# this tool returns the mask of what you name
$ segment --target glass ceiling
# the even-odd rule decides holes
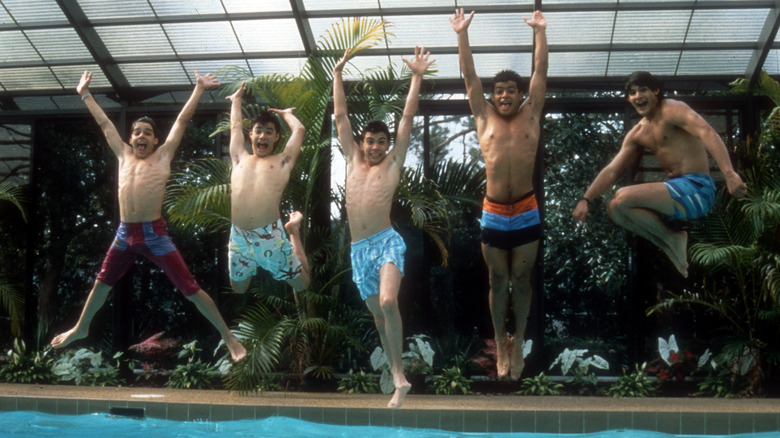
[[[361,54],[354,64],[362,68],[391,63],[400,65],[402,56],[409,56],[417,44],[430,48],[438,69],[435,87],[461,89],[456,37],[447,20],[456,7],[477,11],[469,32],[478,74],[487,79],[500,69],[511,68],[526,76],[532,68],[532,31],[523,21],[539,4],[547,19],[550,56],[549,87],[575,86],[580,81],[596,86],[615,83],[634,70],[648,70],[664,78],[722,83],[741,77],[754,77],[763,68],[773,75],[780,74],[777,33],[780,13],[776,0],[536,0],[260,0],[15,0],[0,0],[0,112],[82,108],[74,90],[84,70],[93,70],[92,90],[133,104],[148,99],[185,100],[193,87],[191,71],[212,72],[226,65],[244,66],[255,75],[274,73],[297,73],[325,30],[343,17],[361,16],[385,19],[391,23],[393,35],[388,42]],[[206,100],[221,98],[210,94]]]

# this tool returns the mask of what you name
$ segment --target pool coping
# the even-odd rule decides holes
[[[397,410],[387,409],[388,395],[287,392],[267,392],[243,395],[222,390],[177,390],[165,388],[101,388],[59,385],[33,385],[0,383],[0,411],[33,411],[69,415],[109,412],[113,408],[144,409],[145,416],[180,421],[226,421],[284,416],[319,423],[341,425],[365,425],[425,429],[437,429],[458,432],[481,433],[531,432],[544,433],[589,433],[607,430],[647,430],[679,435],[720,435],[769,432],[780,432],[780,398],[722,399],[693,397],[687,398],[628,398],[556,396],[474,395],[464,396],[408,395],[402,408]]]

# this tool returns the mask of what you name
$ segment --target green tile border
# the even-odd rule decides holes
[[[398,410],[365,408],[294,406],[211,405],[207,404],[128,400],[103,400],[7,396],[0,394],[0,411],[15,411],[26,410],[69,415],[108,412],[111,407],[143,408],[148,417],[182,421],[226,421],[283,416],[318,423],[337,425],[367,425],[409,429],[434,429],[464,433],[510,433],[527,432],[568,434],[630,429],[686,435],[728,435],[745,433],[780,432],[780,413],[738,412],[709,412],[600,411],[562,410],[501,410],[467,409],[422,410],[404,409]]]

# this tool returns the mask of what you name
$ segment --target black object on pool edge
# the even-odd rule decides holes
[[[109,415],[127,417],[135,419],[145,419],[145,410],[142,408],[113,407],[112,407],[111,407],[109,411]]]

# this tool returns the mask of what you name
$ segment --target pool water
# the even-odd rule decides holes
[[[551,438],[556,437],[579,438],[661,438],[682,437],[691,438],[720,437],[712,435],[670,435],[657,432],[622,430],[585,434],[502,433],[498,434],[461,433],[427,429],[416,429],[369,426],[339,426],[314,423],[283,417],[272,417],[260,420],[245,420],[218,422],[183,422],[150,418],[135,419],[104,414],[72,415],[57,415],[26,411],[0,412],[0,437],[30,437],[86,438],[95,437],[126,438],[136,437],[151,438],[245,437],[316,438],[350,437],[369,438],[401,437],[405,438],[484,437],[511,438]],[[778,437],[778,433],[761,433],[763,434],[728,435],[729,438],[741,437],[760,438]]]

